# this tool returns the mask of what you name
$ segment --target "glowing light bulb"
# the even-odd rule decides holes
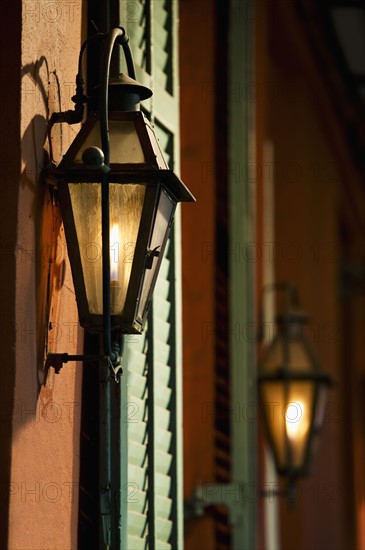
[[[121,285],[118,276],[119,255],[120,237],[120,233],[118,224],[113,224],[110,234],[110,274],[111,278],[110,289],[110,301],[111,313],[112,315],[120,313],[121,309],[120,299],[121,291]]]
[[[286,409],[285,419],[286,421],[286,428],[289,439],[294,440],[302,436],[305,431],[307,423],[305,421],[305,410],[303,402],[299,401],[289,403]]]
[[[118,270],[119,256],[120,234],[118,224],[113,224],[112,229],[110,233],[110,264],[111,280],[118,280]]]

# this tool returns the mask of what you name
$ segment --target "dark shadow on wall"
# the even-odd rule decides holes
[[[0,67],[3,78],[0,88],[1,121],[0,130],[0,184],[1,188],[0,209],[0,356],[1,372],[0,397],[0,550],[9,548],[9,527],[11,484],[12,447],[16,430],[21,426],[16,419],[15,387],[17,379],[22,379],[21,384],[27,393],[27,407],[31,408],[31,403],[36,404],[40,393],[46,382],[43,369],[43,361],[46,347],[52,290],[60,287],[63,279],[63,263],[57,258],[57,240],[61,225],[61,219],[51,190],[39,180],[40,171],[48,161],[45,148],[49,109],[49,83],[55,84],[54,90],[58,90],[55,73],[49,73],[47,61],[44,57],[22,68],[22,41],[26,38],[22,34],[22,19],[24,4],[21,0],[13,0],[7,7],[5,17],[0,18]],[[19,364],[19,350],[16,346],[22,345],[19,322],[19,300],[32,311],[32,329],[26,336],[30,344],[29,358],[26,365]],[[24,99],[21,81],[26,78],[31,80],[27,90],[34,90],[40,102],[35,109],[36,113],[23,134],[21,122]],[[23,214],[20,201],[25,190],[28,194],[27,214],[31,231],[27,245],[23,248],[25,239],[19,235],[19,229],[27,228],[28,220],[19,219]],[[19,283],[23,283],[29,273],[29,294],[16,294]],[[62,149],[62,129],[57,135],[59,148]],[[11,512],[17,514],[22,513],[19,507]],[[82,16],[82,35],[86,19]],[[30,381],[29,385],[23,381],[25,376]],[[86,6],[86,1],[82,1],[82,11]],[[75,433],[74,442],[80,435]],[[56,103],[55,110],[61,110]]]
[[[10,492],[11,447],[12,437],[12,413],[14,402],[15,370],[15,301],[16,269],[15,252],[17,229],[18,186],[20,170],[20,76],[21,54],[21,0],[14,0],[7,10],[6,17],[0,18],[0,61],[1,73],[5,77],[0,88],[1,119],[0,132],[0,142],[1,158],[0,162],[1,184],[0,219],[0,326],[1,334],[0,357],[1,366],[0,407],[0,486],[1,490],[0,511],[0,548],[8,548],[8,523]]]
[[[46,383],[47,374],[44,369],[45,359],[48,347],[48,338],[50,323],[50,315],[54,291],[60,289],[62,285],[64,269],[64,261],[58,246],[58,240],[62,221],[59,209],[54,198],[54,191],[41,176],[42,168],[49,163],[49,156],[45,148],[47,139],[49,112],[49,96],[50,82],[52,75],[56,80],[56,89],[58,85],[56,74],[50,73],[47,60],[43,55],[39,60],[22,68],[22,77],[30,78],[33,84],[31,97],[33,101],[39,100],[45,111],[45,117],[39,114],[35,115],[24,132],[22,139],[22,159],[21,188],[28,188],[33,197],[33,201],[30,208],[30,214],[34,227],[34,242],[29,246],[20,244],[20,261],[24,263],[25,270],[30,270],[33,277],[32,265],[35,272],[34,304],[36,304],[35,319],[35,334],[36,362],[34,370],[34,379],[29,381],[28,385],[31,402],[35,404],[43,386],[49,394],[50,385]]]
[[[58,317],[60,309],[61,289],[64,283],[66,250],[63,234],[61,213],[58,204],[54,186],[47,182],[42,172],[45,167],[54,163],[49,121],[52,111],[61,111],[61,89],[56,71],[50,71],[46,56],[22,67],[22,78],[28,80],[31,101],[36,101],[35,113],[41,113],[33,116],[22,135],[21,148],[21,164],[20,183],[21,197],[17,200],[18,212],[24,201],[24,209],[29,217],[29,235],[26,231],[28,220],[19,220],[23,231],[23,239],[27,244],[23,249],[15,251],[21,256],[16,259],[24,262],[24,278],[19,299],[24,301],[24,310],[30,319],[30,331],[25,335],[27,348],[27,363],[23,369],[20,365],[22,379],[20,391],[29,411],[45,411],[54,403],[55,373],[53,368],[45,369],[46,352],[52,351],[58,339],[58,324],[53,322]],[[53,130],[55,158],[58,162],[64,152],[62,124],[58,124]],[[78,450],[80,436],[78,423],[74,421],[73,438],[74,451],[73,456],[74,481],[78,482]],[[78,499],[73,499],[71,516],[73,547],[76,543],[77,533]],[[49,441],[49,448],[45,449],[45,460],[51,461],[55,446]],[[26,98],[22,97],[23,116],[31,115],[28,104],[24,107]],[[21,419],[23,424],[34,420],[35,413]],[[80,377],[75,385],[75,394],[79,391]],[[21,431],[21,424],[13,421],[16,430]],[[8,445],[11,450],[11,437]],[[1,549],[8,546],[0,544]]]

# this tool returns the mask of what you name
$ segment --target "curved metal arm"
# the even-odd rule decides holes
[[[132,54],[129,45],[129,38],[124,28],[120,27],[111,30],[108,34],[99,32],[85,40],[81,46],[78,63],[78,71],[76,77],[76,94],[71,98],[75,105],[74,110],[70,110],[52,113],[49,123],[49,131],[55,123],[62,123],[75,124],[83,121],[84,109],[84,105],[89,99],[84,92],[84,82],[82,66],[82,62],[84,53],[89,44],[96,40],[108,40],[104,53],[103,66],[105,73],[102,73],[102,91],[104,88],[103,84],[106,83],[106,106],[105,103],[105,98],[102,93],[100,105],[106,108],[106,115],[108,111],[107,96],[110,62],[115,40],[123,47],[129,76],[135,80],[135,71]],[[108,144],[105,139],[103,146],[104,155],[109,148]],[[101,120],[105,117],[102,114]],[[102,135],[106,132],[102,130]]]
[[[114,28],[108,33],[103,54],[101,73],[100,114],[100,121],[101,143],[104,156],[104,164],[108,169],[110,166],[110,152],[109,133],[108,110],[108,92],[110,64],[113,51],[116,41],[122,46],[125,54],[129,75],[134,79],[134,66],[131,52],[128,45],[129,38],[123,28]],[[110,299],[110,227],[109,204],[109,182],[107,173],[104,173],[102,183],[102,261],[103,283],[103,346],[105,355],[109,357],[113,364],[118,358],[112,348],[111,341],[111,322]]]
[[[100,102],[100,120],[101,142],[102,148],[104,155],[104,163],[108,168],[110,165],[110,153],[109,134],[108,111],[108,90],[111,58],[115,43],[118,38],[123,36],[123,30],[119,28],[114,28],[108,34],[103,56],[101,74],[101,80],[100,87],[101,85]]]
[[[133,59],[130,47],[129,46],[129,37],[125,31],[124,27],[120,27],[123,32],[124,32],[123,36],[119,39],[119,43],[122,45],[126,61],[127,66],[128,74],[131,78],[136,79],[136,75],[135,70]]]
[[[128,73],[131,78],[135,79],[135,70],[131,51],[129,47],[129,38],[124,28],[119,27],[111,30],[107,35],[102,64],[101,74],[100,111],[100,120],[101,142],[105,160],[104,161],[105,165],[109,167],[110,163],[109,125],[108,122],[108,90],[110,71],[110,64],[113,51],[116,41],[123,47],[123,49],[127,65]]]
[[[89,43],[95,40],[105,40],[107,35],[103,33],[97,33],[86,40],[85,40],[81,47],[78,62],[78,72],[76,76],[76,94],[71,98],[75,105],[74,110],[70,110],[52,113],[49,123],[49,132],[54,124],[65,122],[69,124],[81,123],[84,115],[84,105],[89,99],[84,92],[84,81],[82,67],[82,63],[83,55]]]

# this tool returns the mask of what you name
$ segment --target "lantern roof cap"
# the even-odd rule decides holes
[[[121,73],[109,79],[108,84],[108,107],[109,111],[117,111],[121,112],[126,111],[132,111],[139,110],[139,102],[149,98],[153,95],[152,90],[131,77],[123,73]],[[100,89],[100,84],[94,88],[94,94],[93,98],[95,102],[94,106],[96,109],[99,103]]]
[[[140,96],[140,100],[144,100],[149,98],[153,95],[151,89],[143,85],[134,79],[123,73],[119,74],[109,79],[109,86],[114,88],[119,87],[122,93],[124,92],[129,92],[136,93]]]

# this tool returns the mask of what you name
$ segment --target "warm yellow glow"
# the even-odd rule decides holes
[[[306,432],[307,426],[305,410],[304,405],[302,401],[295,401],[297,402],[292,402],[287,405],[285,417],[287,434],[290,440],[294,441],[303,436]]]
[[[112,227],[110,234],[110,265],[111,281],[118,281],[118,269],[120,249],[120,233],[118,224],[114,223]]]

